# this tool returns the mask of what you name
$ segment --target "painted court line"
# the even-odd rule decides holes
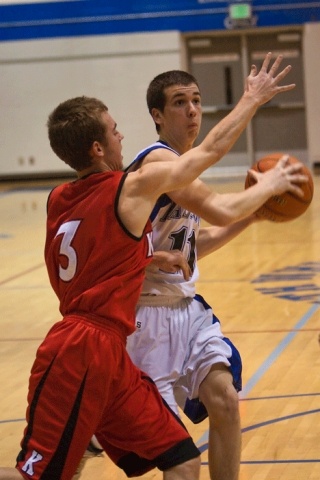
[[[248,394],[260,380],[266,372],[295,337],[300,329],[304,326],[319,308],[319,305],[313,304],[309,310],[298,322],[293,328],[293,331],[289,332],[286,336],[264,362],[247,383],[240,394],[240,398],[246,397]]]
[[[320,307],[318,304],[314,304],[298,322],[283,340],[279,344],[249,380],[240,393],[240,398],[246,397],[249,393],[261,379],[267,371],[274,363],[280,355],[295,337],[299,331],[309,320]],[[208,442],[208,430],[198,440],[196,443],[198,446]]]

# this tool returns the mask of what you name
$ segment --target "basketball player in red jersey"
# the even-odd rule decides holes
[[[77,97],[60,104],[49,117],[48,124],[50,144],[57,155],[77,171],[78,180],[53,189],[49,197],[45,258],[51,284],[58,297],[63,318],[53,326],[38,350],[30,377],[26,426],[15,469],[0,468],[0,479],[71,480],[93,434],[97,432],[98,441],[109,456],[129,476],[140,475],[155,467],[163,471],[165,480],[191,480],[199,478],[200,459],[198,450],[180,421],[164,403],[152,381],[132,363],[126,351],[126,337],[135,330],[135,308],[140,292],[145,269],[152,257],[150,213],[156,200],[162,193],[185,186],[225,153],[228,144],[241,134],[241,118],[254,113],[263,98],[263,104],[274,90],[285,91],[294,87],[277,85],[286,74],[257,76],[253,67],[248,87],[239,108],[234,110],[232,122],[222,122],[218,129],[211,130],[201,145],[181,156],[178,161],[151,164],[129,174],[122,172],[121,142],[123,138],[105,105],[99,100],[86,97]],[[297,173],[300,167],[296,165],[287,174],[298,182],[306,179]],[[261,95],[261,83],[266,93]]]

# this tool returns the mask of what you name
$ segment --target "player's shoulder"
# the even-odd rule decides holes
[[[157,141],[140,150],[134,159],[131,163],[126,169],[126,171],[132,171],[136,170],[142,166],[142,164],[161,161],[169,161],[174,159],[178,154],[175,150],[165,143],[160,141]]]
[[[149,151],[145,156],[143,160],[143,164],[150,163],[158,162],[162,162],[175,161],[178,154],[178,153],[171,148],[163,145],[156,148],[154,149]]]
[[[56,199],[59,199],[60,197],[61,192],[64,190],[65,186],[65,184],[61,184],[52,188],[50,192],[49,193],[47,200],[47,206],[51,203]]]

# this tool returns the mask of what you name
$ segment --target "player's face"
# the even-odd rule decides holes
[[[202,116],[201,97],[197,85],[193,83],[187,86],[175,85],[165,89],[166,103],[161,120],[161,132],[167,133],[172,137],[179,141],[184,142],[193,143],[197,137],[200,129]]]
[[[107,111],[102,114],[102,119],[106,126],[106,138],[105,157],[105,161],[110,169],[114,171],[123,169],[123,157],[121,153],[122,149],[121,141],[125,137],[118,131],[116,123]]]

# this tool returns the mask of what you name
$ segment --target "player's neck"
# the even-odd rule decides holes
[[[110,171],[112,170],[105,165],[106,164],[102,164],[100,165],[93,165],[87,168],[80,171],[77,171],[77,174],[78,178],[83,178],[95,173],[101,173],[105,171]]]

